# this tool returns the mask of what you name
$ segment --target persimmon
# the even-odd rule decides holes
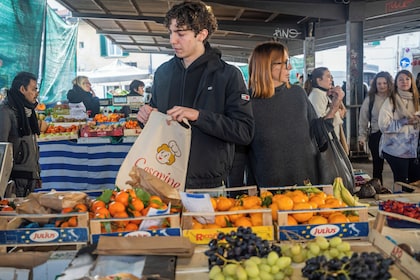
[[[114,202],[110,202],[108,206],[108,209],[112,217],[114,217],[116,213],[123,212],[125,212],[125,207],[123,203],[116,201],[112,201]]]

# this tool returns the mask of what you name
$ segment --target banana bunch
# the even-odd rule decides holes
[[[351,207],[358,206],[362,206],[366,207],[370,205],[358,202],[359,198],[357,196],[353,196],[349,191],[344,185],[341,177],[336,177],[333,183],[333,194],[335,198],[339,199],[349,206]]]
[[[320,193],[323,191],[316,187],[313,187],[313,186],[309,179],[305,179],[307,180],[304,180],[304,186],[306,186],[306,188],[302,188],[301,190],[306,193],[308,194],[312,193],[315,194]]]

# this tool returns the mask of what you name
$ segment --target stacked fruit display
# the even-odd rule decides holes
[[[120,219],[116,221],[105,222],[101,223],[101,229],[102,233],[129,231],[138,230],[142,220],[140,219],[127,219],[130,218],[146,217],[151,208],[159,210],[166,210],[168,206],[159,196],[151,195],[142,189],[137,188],[135,189],[129,189],[121,190],[117,189],[113,190],[105,190],[100,197],[91,201],[89,209],[89,215],[91,219]],[[173,213],[179,210],[176,208],[170,208],[172,213]],[[164,222],[163,227],[169,226]]]
[[[418,204],[412,203],[404,202],[393,200],[388,200],[386,201],[385,201],[380,204],[380,208],[385,211],[402,215],[415,219],[420,220],[420,208]]]
[[[201,223],[197,220],[193,218],[192,223],[192,229],[204,229],[234,227],[244,226],[242,227],[263,226],[263,212],[259,210],[265,209],[262,204],[262,200],[259,196],[251,195],[243,195],[236,198],[232,198],[224,196],[210,198],[213,209],[217,214],[215,216],[214,223],[209,222],[207,223]]]
[[[55,219],[55,227],[60,227],[64,228],[69,227],[77,227],[78,225],[78,216],[68,216],[64,217],[60,217]],[[88,211],[88,207],[86,204],[82,203],[78,203],[73,207],[71,207],[63,208],[61,212],[63,214],[80,213],[84,213]]]

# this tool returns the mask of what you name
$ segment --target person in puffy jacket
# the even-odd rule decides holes
[[[92,89],[91,84],[87,76],[77,76],[72,82],[74,87],[68,91],[67,96],[69,103],[83,103],[88,113],[89,117],[93,117],[100,112],[100,105],[99,98],[95,96],[95,94]]]
[[[41,186],[39,157],[40,157],[37,141],[37,136],[40,132],[35,111],[37,104],[37,98],[39,94],[37,84],[37,78],[34,74],[27,72],[20,72],[15,77],[4,101],[0,106],[0,142],[9,142],[13,144],[13,168],[9,179],[15,182],[17,197],[25,197],[36,188]]]

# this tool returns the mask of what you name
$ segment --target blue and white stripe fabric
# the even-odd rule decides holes
[[[62,190],[66,189],[85,190],[95,190],[111,188],[115,188],[115,182],[118,171],[122,163],[133,143],[101,144],[82,144],[65,140],[63,141],[40,142],[40,159],[41,169],[42,189],[51,189]]]

